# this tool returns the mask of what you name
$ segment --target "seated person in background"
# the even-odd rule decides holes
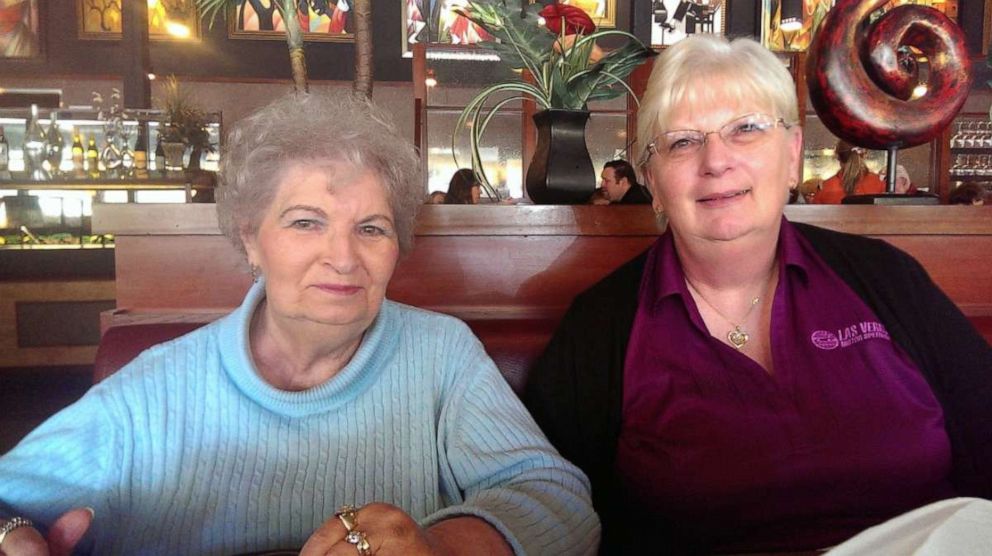
[[[410,250],[416,208],[422,203],[417,155],[384,114],[364,100],[312,94],[285,96],[237,124],[226,141],[217,209],[221,229],[247,258],[255,281],[240,307],[226,317],[178,339],[150,349],[42,425],[0,460],[0,519],[15,525],[0,546],[5,555],[44,553],[46,542],[72,546],[80,532],[89,529],[78,549],[99,554],[229,554],[304,546],[304,554],[429,554],[586,554],[596,550],[599,528],[584,475],[555,452],[465,324],[453,318],[383,299],[400,253]],[[331,128],[343,130],[333,141],[314,141]]]
[[[822,188],[813,197],[812,204],[840,204],[844,197],[851,195],[876,194],[885,192],[885,185],[878,175],[870,171],[864,161],[864,149],[852,145],[839,139],[835,151],[835,155],[841,166],[837,174],[823,182]]]
[[[597,188],[592,194],[588,200],[586,204],[597,205],[609,205],[610,201],[604,188]]]
[[[966,183],[957,187],[950,192],[948,202],[953,205],[969,205],[980,206],[985,204],[984,201],[986,193],[984,188],[980,185],[976,183]]]
[[[463,168],[456,171],[453,175],[449,183],[449,187],[444,199],[444,204],[478,204],[481,196],[481,185],[476,181],[472,169],[467,168]]]
[[[695,34],[664,50],[657,59],[637,116],[642,168],[656,211],[667,214],[670,226],[651,248],[575,299],[545,352],[530,372],[523,399],[554,445],[591,477],[594,504],[603,522],[603,554],[704,552],[731,553],[806,550],[830,546],[910,509],[951,496],[992,497],[992,349],[914,259],[884,242],[787,221],[782,211],[802,163],[803,142],[794,81],[776,56],[754,41]]]
[[[650,204],[651,200],[642,186],[637,183],[636,174],[633,167],[626,161],[618,159],[606,163],[601,174],[601,188],[610,204]]]
[[[912,183],[907,170],[903,165],[899,164],[896,168],[896,176],[894,192],[898,194],[913,195],[917,195],[920,193],[914,184]],[[883,183],[883,184],[887,183],[887,174],[883,171],[879,176]]]
[[[446,195],[446,193],[441,191],[432,191],[429,195],[425,204],[444,204]]]

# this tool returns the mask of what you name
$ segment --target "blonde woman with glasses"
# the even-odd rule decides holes
[[[603,554],[706,552],[733,553],[810,550],[832,546],[871,526],[926,503],[954,496],[992,497],[992,349],[912,258],[883,242],[790,222],[782,214],[792,187],[797,187],[803,144],[794,81],[778,59],[755,41],[698,35],[683,40],[659,55],[638,114],[641,172],[653,198],[653,209],[669,219],[669,227],[651,248],[576,298],[531,376],[524,400],[554,445],[591,477],[594,504],[603,521]]]

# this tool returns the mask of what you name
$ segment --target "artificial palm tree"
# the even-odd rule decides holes
[[[285,26],[292,74],[295,90],[303,92],[308,92],[308,81],[304,49],[303,34],[297,14],[297,0],[274,0],[273,4],[280,14]],[[209,19],[211,28],[217,16],[229,6],[235,6],[244,0],[193,0],[204,19]]]
[[[371,4],[371,0],[354,0],[352,5],[355,18],[355,74],[353,90],[371,99],[373,84],[373,52]]]

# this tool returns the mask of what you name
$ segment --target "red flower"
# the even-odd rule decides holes
[[[544,18],[546,27],[552,32],[556,34],[561,34],[562,25],[565,24],[565,35],[580,34],[588,35],[596,31],[596,27],[593,21],[585,11],[575,6],[565,5],[555,2],[544,7],[538,14]]]

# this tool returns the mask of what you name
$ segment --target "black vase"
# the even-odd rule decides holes
[[[581,204],[587,201],[596,188],[596,176],[585,140],[585,127],[590,115],[589,111],[550,109],[536,113],[533,118],[538,131],[538,139],[535,153],[526,175],[526,189],[531,200],[537,204]]]

